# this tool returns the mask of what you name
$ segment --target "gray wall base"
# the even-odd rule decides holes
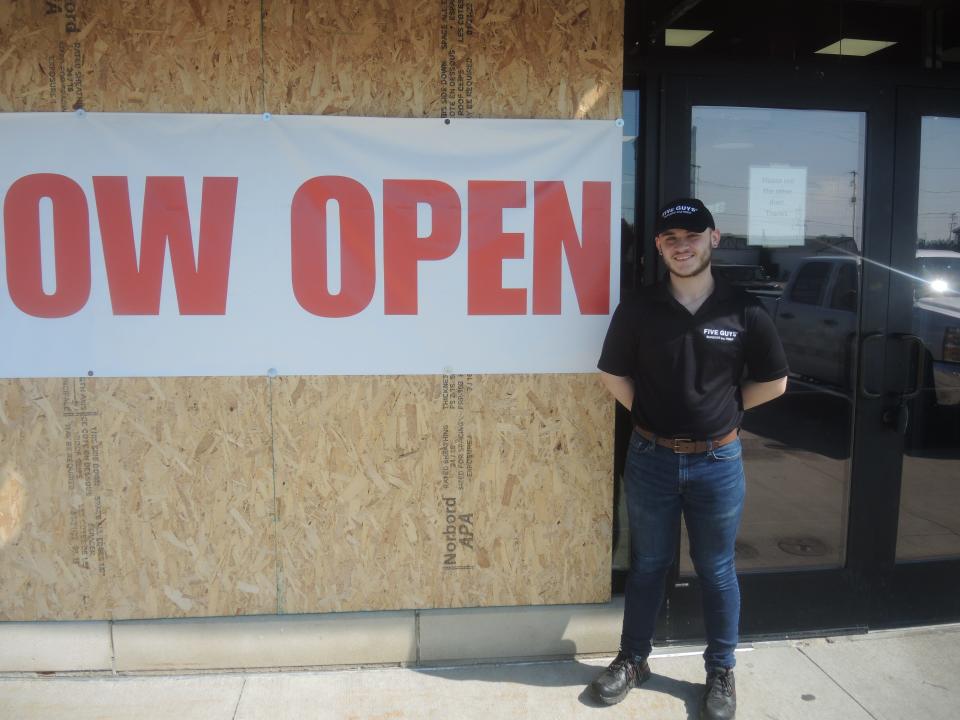
[[[622,598],[606,604],[465,609],[135,621],[45,622],[0,622],[0,672],[164,672],[386,664],[423,665],[482,660],[572,656],[577,654],[614,653],[619,645]]]

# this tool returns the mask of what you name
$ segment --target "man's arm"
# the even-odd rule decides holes
[[[786,391],[787,383],[787,376],[773,381],[763,382],[746,381],[741,384],[741,393],[743,404],[743,409],[746,410],[757,406],[779,397]]]
[[[634,392],[634,383],[632,379],[628,377],[614,375],[600,370],[601,379],[604,385],[615,398],[619,402],[629,411],[632,407]]]

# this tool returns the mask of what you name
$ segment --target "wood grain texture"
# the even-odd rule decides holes
[[[474,81],[474,115],[482,117],[515,117],[617,119],[622,111],[623,0],[544,1],[524,3],[500,1],[475,4],[475,34],[463,50],[465,57],[472,57]]]
[[[111,0],[81,4],[80,33],[84,63],[84,108],[92,111],[244,113],[263,112],[262,91],[260,27],[260,3],[256,0],[193,0],[189,2],[145,3],[132,0]]]
[[[0,111],[58,111],[167,112],[262,113],[263,97],[260,3],[254,0],[197,0],[193,2],[141,3],[128,0],[81,2],[5,2],[0,10]]]
[[[73,379],[0,381],[0,620],[136,618],[604,601],[609,597],[613,406],[593,375],[473,376],[469,392],[459,393],[460,377],[388,377]],[[621,110],[623,0],[322,2],[214,0],[154,4],[115,0],[52,4],[19,0],[0,5],[0,111],[204,112],[366,115],[400,117],[617,118]]]
[[[76,98],[66,95],[66,65],[73,65],[72,54],[66,57],[68,32],[63,14],[47,13],[44,4],[39,2],[8,2],[0,4],[0,112],[72,110]]]
[[[112,474],[123,488],[112,537],[117,565],[117,585],[124,590],[123,603],[115,597],[114,618],[262,614],[276,611],[276,556],[268,379],[264,378],[171,378],[160,380],[103,380],[99,392],[110,401],[104,408],[104,454]]]
[[[22,509],[15,518],[0,515],[0,618],[10,620],[171,617],[268,613],[276,611],[276,567],[269,401],[267,379],[180,378],[172,379],[90,379],[3,381],[0,385],[0,439],[4,460],[0,474],[0,497],[20,495]]]
[[[373,0],[345,3],[303,3],[296,0],[271,0],[266,3],[263,23],[266,108],[271,112],[281,114],[331,114],[365,116],[420,117],[430,116],[439,99],[439,82],[434,65],[439,41],[436,4],[433,0]]]
[[[597,602],[609,596],[611,517],[612,406],[595,375],[356,377],[290,377],[277,380],[274,406],[283,612]]]
[[[107,560],[105,538],[110,529],[113,492],[102,484],[99,403],[77,380],[48,380],[0,381],[0,496],[6,500],[0,525],[0,620],[81,619],[103,616],[113,605],[115,579]]]
[[[623,0],[562,0],[517,3],[512,0],[465,1],[387,0],[348,4],[305,4],[292,0],[273,0],[265,5],[264,28],[265,88],[266,107],[270,112],[288,114],[333,114],[358,116],[617,119],[622,111]]]

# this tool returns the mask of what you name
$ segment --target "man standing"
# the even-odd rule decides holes
[[[656,246],[669,272],[669,279],[620,304],[612,318],[598,365],[605,386],[631,413],[634,428],[629,444],[624,475],[631,541],[631,563],[626,586],[621,649],[615,661],[590,684],[595,697],[607,704],[617,703],[651,676],[647,659],[668,571],[675,557],[681,512],[688,530],[691,557],[701,585],[707,642],[705,653],[706,689],[701,704],[701,719],[729,720],[735,716],[736,700],[733,671],[739,628],[740,597],[734,562],[734,546],[742,509],[745,486],[739,432],[743,411],[778,397],[786,390],[787,362],[772,320],[756,299],[711,274],[711,251],[718,246],[720,236],[710,212],[698,199],[678,199],[661,208],[655,221]]]

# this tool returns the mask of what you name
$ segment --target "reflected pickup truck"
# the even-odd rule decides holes
[[[927,351],[931,366],[937,404],[941,406],[960,406],[960,292],[949,295],[928,295],[915,301],[913,309],[913,333],[922,339]]]
[[[792,377],[797,380],[806,381],[850,395],[855,383],[859,264],[859,258],[846,256],[814,256],[803,260],[795,270],[779,298],[763,298],[764,302],[774,319],[786,352]],[[926,349],[925,361],[932,374],[931,384],[936,388],[936,402],[940,405],[960,405],[960,294],[934,279],[918,278],[918,289],[913,307],[913,333],[922,339]]]

